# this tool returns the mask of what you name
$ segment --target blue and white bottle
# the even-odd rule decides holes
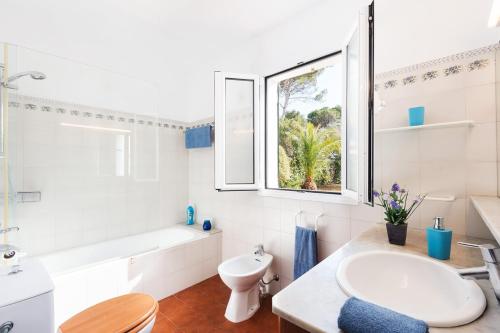
[[[195,217],[195,212],[194,205],[189,204],[187,207],[186,211],[187,217],[186,224],[189,225],[193,225],[195,222],[194,215]]]

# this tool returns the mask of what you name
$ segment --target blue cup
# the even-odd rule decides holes
[[[408,109],[409,115],[409,126],[419,126],[424,125],[424,119],[425,109],[422,105],[417,107],[413,107]]]

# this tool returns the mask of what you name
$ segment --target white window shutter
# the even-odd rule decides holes
[[[214,81],[215,145],[215,188],[220,191],[258,190],[260,181],[260,130],[260,77],[256,75],[219,72],[215,72]]]

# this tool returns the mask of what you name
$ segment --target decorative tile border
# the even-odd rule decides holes
[[[9,104],[11,108],[22,111],[31,111],[47,113],[54,113],[60,115],[69,115],[74,117],[85,118],[89,119],[93,118],[106,121],[132,124],[137,125],[153,127],[154,126],[168,129],[185,130],[187,123],[148,116],[144,116],[109,110],[99,109],[81,105],[77,106],[68,104],[63,102],[47,100],[40,98],[31,97],[27,96],[13,95]],[[94,110],[95,112],[86,111],[90,109]]]
[[[212,126],[212,128],[215,128],[215,121],[214,117],[211,117],[207,118],[192,122],[186,127],[186,129],[203,127],[206,126]]]
[[[374,90],[378,91],[382,88],[389,89],[399,86],[408,86],[419,82],[431,81],[440,77],[447,77],[461,73],[466,71],[470,72],[483,69],[489,66],[492,63],[485,56],[500,49],[500,44],[495,44],[485,47],[457,54],[402,68],[382,73],[376,74],[375,77],[376,82]],[[416,76],[414,72],[421,72],[426,71],[420,76]],[[439,65],[445,65],[440,69],[435,69]],[[402,76],[398,79],[393,77]],[[464,65],[464,60],[466,61]]]

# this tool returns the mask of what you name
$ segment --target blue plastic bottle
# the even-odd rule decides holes
[[[426,232],[428,247],[428,255],[431,257],[442,260],[446,260],[450,258],[450,254],[452,237],[452,230],[444,228],[444,217],[436,217],[434,220],[434,226],[426,228]]]
[[[195,211],[194,206],[190,204],[189,206],[188,204],[186,211],[187,217],[186,224],[188,225],[192,225],[196,222],[194,221]]]

